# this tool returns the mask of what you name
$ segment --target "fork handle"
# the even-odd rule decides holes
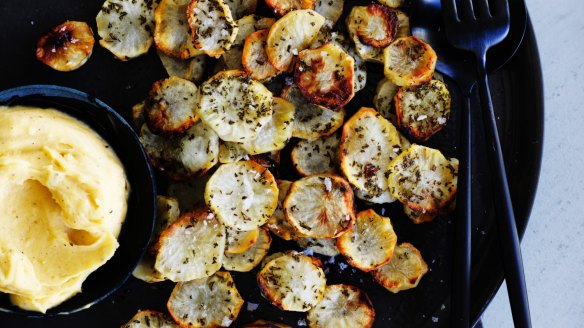
[[[499,137],[496,118],[492,104],[487,73],[485,67],[485,60],[479,58],[478,86],[481,102],[481,110],[483,114],[483,123],[487,140],[487,154],[490,162],[494,196],[497,212],[497,219],[504,271],[511,308],[515,327],[531,327],[530,315],[521,252],[515,219]]]

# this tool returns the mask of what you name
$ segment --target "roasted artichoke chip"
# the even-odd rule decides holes
[[[230,49],[223,53],[218,61],[214,71],[216,73],[225,70],[245,70],[242,62],[243,54],[243,45],[233,45]]]
[[[397,123],[401,127],[411,136],[415,139],[422,142],[427,140],[444,127],[450,117],[451,96],[447,87],[444,83],[438,80],[432,80],[417,86],[400,88],[395,97],[395,109],[397,117]]]
[[[441,215],[447,215],[456,209],[456,199],[453,199],[451,202],[437,212],[435,213],[430,213],[421,211],[417,211],[412,209],[405,205],[403,205],[405,215],[415,224],[418,224],[426,222],[432,222],[436,218]]]
[[[313,175],[301,179],[293,183],[285,199],[283,206],[286,217],[290,224],[295,227],[298,231],[306,236],[314,238],[335,238],[346,232],[352,225],[355,219],[353,207],[353,193],[348,182],[339,176],[331,175]]]
[[[397,236],[394,231],[390,218],[379,216],[373,209],[368,209],[357,214],[354,225],[344,234],[337,239],[337,246],[339,250],[351,265],[363,271],[367,272],[376,269],[391,260],[397,240]]]
[[[354,59],[339,46],[333,43],[326,43],[320,47],[313,49],[307,49],[300,52],[298,56],[294,73],[295,83],[306,99],[315,104],[337,111],[341,110],[353,97],[355,93],[354,86]]]
[[[241,143],[229,142],[221,142],[219,150],[219,162],[223,164],[237,162],[243,160],[248,160],[251,158],[247,151],[243,148]]]
[[[208,57],[205,55],[199,55],[187,60],[178,59],[167,55],[160,51],[156,51],[166,71],[169,76],[174,76],[194,82],[197,82],[201,80],[204,74]]]
[[[276,209],[278,196],[278,189],[275,179],[269,170],[252,161],[241,161],[236,163],[222,164],[211,177],[205,189],[205,201],[223,224],[229,227],[244,231],[255,229],[267,222]]]
[[[280,72],[269,62],[265,48],[269,30],[265,29],[254,32],[247,37],[244,44],[242,56],[242,64],[248,74],[254,79],[260,81],[270,79]]]
[[[388,190],[387,181],[387,172],[390,161],[398,155],[403,149],[398,131],[391,123],[374,110],[370,108],[363,107],[345,123],[339,149],[341,169],[351,184],[362,191],[371,198],[379,197]],[[395,199],[388,199],[389,202]]]
[[[355,61],[355,92],[357,92],[365,88],[367,81],[367,72],[366,63],[361,59]],[[360,65],[356,63],[361,62]]]
[[[223,141],[243,142],[256,139],[260,130],[272,119],[272,94],[264,85],[254,80],[242,71],[233,70],[218,73],[201,85],[199,89],[200,94],[197,115],[220,136]]]
[[[265,0],[266,4],[273,10],[276,15],[282,16],[292,11],[303,9],[314,9],[315,3],[316,0]]]
[[[398,27],[396,35],[396,38],[399,38],[411,36],[410,23],[409,16],[404,12],[400,10],[395,9],[396,14],[398,19]]]
[[[379,194],[375,195],[370,194],[369,192],[363,189],[354,188],[354,192],[355,196],[356,197],[369,203],[380,204],[384,204],[391,203],[395,201],[395,199],[388,190],[386,190]]]
[[[233,44],[230,49],[225,52],[221,57],[220,62],[220,66],[221,66],[228,70],[232,70],[236,69],[243,70],[244,68],[242,61],[245,41],[248,36],[257,31],[264,29],[269,29],[276,20],[273,18],[262,17],[257,15],[247,15],[236,21],[238,28],[238,32]],[[265,54],[265,49],[261,51]]]
[[[171,77],[155,82],[152,87],[148,97],[145,102],[144,111],[146,122],[151,131],[156,134],[166,136],[172,136],[183,133],[197,122],[196,109],[198,103],[197,86],[192,82],[172,75]]]
[[[136,313],[128,322],[120,328],[180,328],[180,326],[174,322],[174,320],[168,315],[158,311],[150,310],[141,310]]]
[[[405,0],[377,0],[377,1],[386,6],[392,8],[396,8],[401,7],[405,4]]]
[[[375,46],[372,44],[377,44],[381,45],[392,41],[395,36],[397,26],[397,18],[395,13],[380,16],[370,13],[368,8],[378,8],[375,6],[383,7],[383,9],[374,11],[384,12],[392,9],[375,4],[368,6],[354,6],[351,10],[345,21],[350,39],[353,41],[357,53],[363,60],[383,63],[383,46]],[[396,26],[395,28],[391,28],[392,24]],[[395,23],[393,20],[395,17]]]
[[[395,37],[398,27],[398,18],[396,12],[385,6],[377,4],[371,4],[364,8],[364,12],[353,18],[363,20],[357,23],[356,33],[361,43],[377,48],[383,48],[390,44]]]
[[[434,73],[437,57],[436,53],[428,44],[414,36],[398,38],[383,50],[384,70],[385,77],[398,86],[411,86],[420,84],[429,81]]]
[[[397,120],[395,111],[394,100],[394,96],[399,91],[399,87],[389,80],[385,78],[380,80],[377,86],[373,102],[376,109],[385,119],[389,120],[393,124],[397,125]]]
[[[173,224],[179,218],[180,214],[179,203],[175,198],[158,195],[157,198],[157,213],[155,226],[149,247],[151,247],[158,239],[161,233]],[[144,253],[144,254],[133,272],[133,276],[148,283],[159,282],[165,280],[164,276],[154,268],[155,258],[150,251]]]
[[[257,15],[248,15],[237,20],[238,32],[235,40],[233,45],[238,45],[243,46],[248,36],[257,31],[267,29],[269,30],[276,21],[274,18],[268,17],[264,17]]]
[[[258,0],[222,0],[229,8],[232,15],[234,19],[238,19],[246,15],[252,14],[256,11]]]
[[[297,231],[287,220],[284,213],[283,208],[283,204],[284,200],[287,195],[291,185],[292,185],[292,182],[284,180],[278,180],[277,183],[279,191],[278,198],[278,202],[277,207],[273,214],[267,222],[265,226],[273,233],[277,236],[285,240],[292,240],[300,238],[303,235]]]
[[[170,56],[181,59],[187,59],[204,53],[195,48],[187,18],[187,10],[190,0],[161,0],[155,11],[154,16],[155,25],[154,34],[154,41],[157,49]]]
[[[435,213],[448,204],[455,198],[457,186],[458,160],[454,159],[449,160],[438,150],[414,144],[391,161],[389,165],[388,185],[392,196],[413,210],[428,213]]]
[[[295,112],[295,108],[292,103],[282,98],[274,97],[272,105],[273,113],[270,121],[264,126],[260,130],[256,138],[250,141],[241,143],[241,147],[250,155],[255,155],[282,150],[286,145],[292,136],[293,127]]]
[[[290,12],[278,20],[270,29],[268,36],[266,47],[266,53],[271,64],[280,71],[284,71],[288,69],[292,63],[293,58],[301,51],[309,47],[312,42],[316,39],[320,29],[325,21],[324,17],[312,10],[308,9],[304,10],[295,10]]]
[[[134,277],[143,281],[147,283],[155,283],[167,280],[155,267],[155,258],[152,254],[148,253],[144,253],[143,257],[140,260],[134,269],[132,273]]]
[[[225,251],[226,254],[239,254],[243,253],[252,247],[256,242],[260,234],[260,228],[255,229],[247,231],[240,231],[233,228],[227,227],[226,230],[227,235]]]
[[[146,123],[144,111],[146,102],[145,100],[135,104],[132,108],[132,118],[133,126],[136,131],[139,131],[144,124]]]
[[[345,114],[344,110],[334,111],[321,106],[315,105],[308,102],[303,96],[299,89],[293,86],[287,86],[283,91],[281,97],[291,102],[295,106],[296,110],[292,132],[292,136],[303,139],[317,139],[321,137],[331,135],[342,126]]]
[[[403,205],[404,212],[409,219],[412,220],[413,223],[418,224],[426,222],[430,222],[434,220],[439,214],[439,212],[432,213],[420,211],[417,211],[410,208],[406,205]]]
[[[225,228],[214,215],[205,208],[201,208],[194,211],[183,214],[178,220],[162,233],[155,247],[156,253],[155,269],[168,279],[177,282],[203,278],[211,276],[220,269],[225,248],[226,238]]]
[[[308,250],[318,254],[334,257],[341,253],[337,247],[335,239],[327,238],[310,238],[306,237],[308,238],[303,238],[297,239],[298,245],[306,250]]]
[[[311,47],[312,48],[320,47],[327,42],[331,42],[343,48],[354,60],[354,87],[356,93],[365,87],[367,79],[367,69],[365,60],[360,57],[355,48],[355,44],[350,41],[344,34],[334,31],[328,31],[324,28],[322,28],[319,35]]]
[[[417,286],[421,279],[428,271],[428,267],[419,251],[412,245],[408,243],[403,243],[395,247],[392,259],[386,264],[371,273],[373,278],[382,286],[393,293],[413,288]]]
[[[269,169],[274,168],[274,165],[279,165],[280,161],[280,152],[278,151],[256,155],[250,155],[243,147],[243,143],[228,142],[224,142],[220,144],[219,157],[219,162],[223,164],[232,163],[243,160],[252,160],[265,167]]]
[[[373,306],[366,294],[359,289],[353,286],[341,284],[329,285],[325,288],[324,299],[309,311],[307,317],[309,327],[314,328],[348,328],[363,327],[367,328],[372,327],[375,317],[375,311]]]
[[[238,316],[244,301],[240,295],[229,272],[217,272],[211,277],[184,282],[176,284],[167,303],[167,308],[174,319],[182,327],[229,327]]]
[[[234,41],[237,34],[238,28],[233,18],[230,10],[223,0],[192,0],[187,8],[187,12],[188,22],[190,27],[195,48],[199,49],[209,56],[214,57],[218,57],[230,48]]]
[[[223,268],[231,271],[246,272],[250,271],[259,264],[269,251],[272,240],[268,231],[263,228],[259,228],[259,235],[255,243],[248,249],[242,253],[236,254],[225,254],[223,260]]]
[[[326,285],[326,278],[322,269],[322,265],[318,259],[297,253],[288,253],[274,259],[266,264],[258,274],[257,279],[262,295],[275,306],[286,311],[307,312],[322,300]]]
[[[298,173],[303,176],[307,176],[315,174],[333,173],[337,172],[338,164],[339,134],[334,134],[326,137],[313,140],[300,140],[292,150],[291,155],[292,162]]]
[[[337,22],[342,14],[344,5],[344,0],[317,0],[314,5],[314,10],[321,15],[326,18],[325,26],[329,27],[333,27]]]
[[[288,251],[286,252],[276,252],[268,255],[264,257],[264,258],[261,262],[259,267],[262,268],[267,264],[273,260],[279,257],[289,253],[293,253],[295,254],[299,252],[293,251]]]
[[[109,50],[117,59],[125,61],[147,53],[153,42],[152,32],[154,29],[154,12],[159,0],[106,0],[103,4],[96,18],[97,27],[100,38],[99,42],[101,46]]]
[[[175,180],[184,180],[194,176],[201,175],[205,173],[217,163],[219,150],[219,139],[216,133],[202,122],[198,122],[186,131],[184,134],[177,138],[169,139],[156,135],[149,130],[146,124],[142,126],[139,137],[153,165],[160,170],[167,173],[169,177]]]
[[[82,66],[88,60],[92,53],[94,42],[93,32],[87,23],[75,21],[66,21],[66,22],[54,28],[47,34],[40,38],[37,43],[36,54],[36,58],[43,63],[56,70],[61,71],[72,71]]]

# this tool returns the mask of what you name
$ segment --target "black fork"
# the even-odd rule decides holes
[[[494,195],[497,206],[497,220],[501,246],[503,253],[502,258],[510,303],[515,327],[531,327],[527,294],[520,248],[516,225],[499,137],[496,118],[492,104],[486,68],[486,53],[490,47],[502,41],[509,31],[510,23],[509,5],[507,0],[441,0],[446,35],[448,40],[454,47],[474,53],[477,66],[477,84],[480,96],[481,104],[482,119],[486,134],[488,148],[487,153],[490,163]],[[464,323],[456,322],[457,318],[453,318],[455,326],[467,326],[468,322]],[[468,116],[469,112],[462,115]]]

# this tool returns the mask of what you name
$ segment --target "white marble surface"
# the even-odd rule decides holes
[[[529,224],[522,245],[524,263],[533,327],[584,327],[584,121],[584,0],[526,0],[537,38],[543,69],[545,96],[545,134],[542,171],[538,190]],[[498,327],[513,327],[506,289],[504,284],[482,317],[485,328]]]

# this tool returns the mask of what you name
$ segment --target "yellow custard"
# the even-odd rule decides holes
[[[123,166],[108,144],[94,131],[83,123],[57,110],[25,107],[0,107],[0,292],[9,293],[14,304],[28,310],[43,312],[61,303],[79,292],[85,278],[111,258],[118,246],[117,238],[126,215],[129,187]]]

